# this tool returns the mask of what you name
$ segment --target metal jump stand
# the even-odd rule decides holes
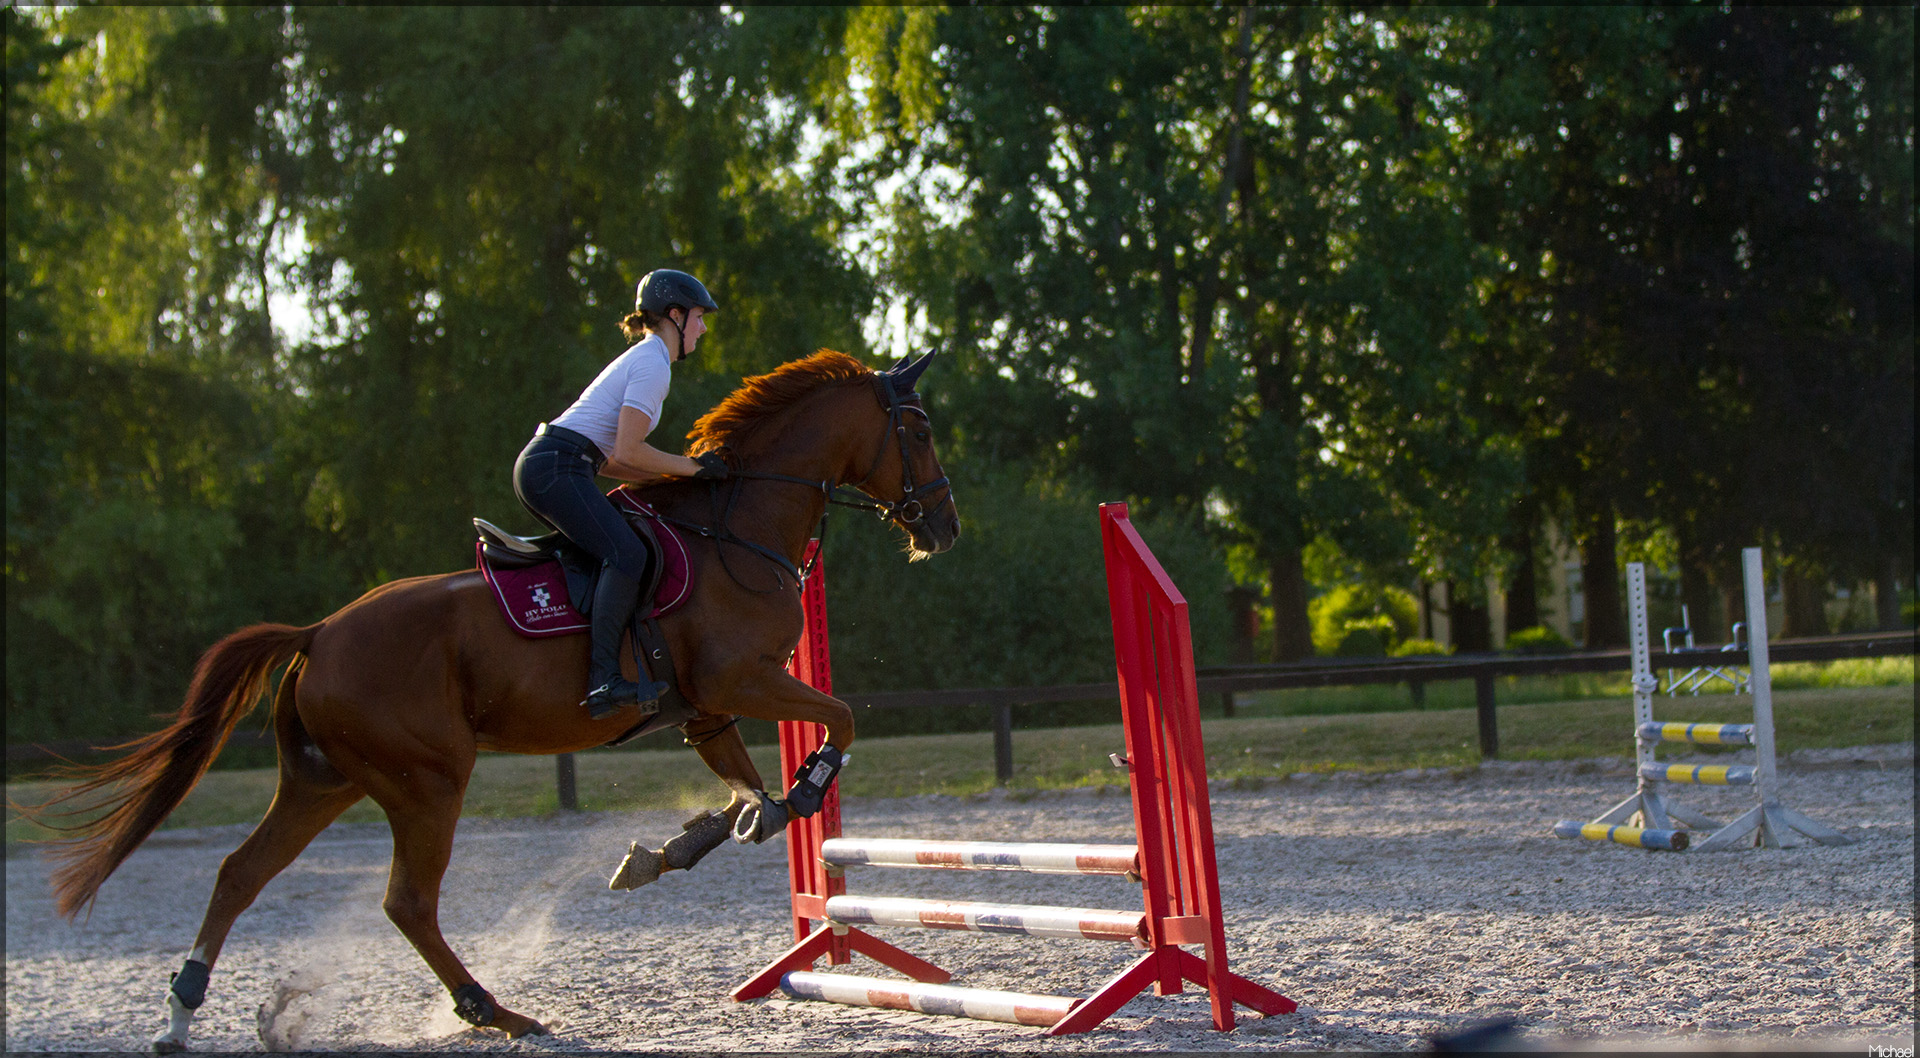
[[[1750,693],[1747,674],[1739,665],[1718,661],[1716,655],[1747,650],[1744,621],[1732,624],[1732,641],[1716,649],[1696,646],[1687,607],[1681,605],[1682,623],[1680,627],[1663,629],[1663,645],[1669,658],[1666,693],[1670,698],[1685,693],[1697,696],[1702,688],[1717,680],[1726,682],[1734,693]],[[1671,659],[1690,657],[1695,659],[1695,666],[1684,673],[1678,673]]]
[[[1754,703],[1752,724],[1704,724],[1654,721],[1651,704],[1660,687],[1651,665],[1644,563],[1629,563],[1628,576],[1635,720],[1637,790],[1586,826],[1565,820],[1554,829],[1563,836],[1610,840],[1643,848],[1688,849],[1690,835],[1674,828],[1672,819],[1711,834],[1692,847],[1697,851],[1728,849],[1743,843],[1766,848],[1798,847],[1803,837],[1827,845],[1851,844],[1852,839],[1783,805],[1778,798],[1766,613],[1766,598],[1760,548],[1746,548],[1742,555],[1750,658],[1747,682]],[[1759,804],[1724,826],[1667,798],[1665,784],[1753,785]],[[1655,749],[1660,741],[1754,746],[1756,763],[1750,765],[1669,765],[1656,762]]]

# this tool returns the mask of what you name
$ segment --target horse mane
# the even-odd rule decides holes
[[[687,454],[694,457],[725,446],[740,447],[774,415],[825,385],[861,380],[873,375],[872,370],[849,355],[823,348],[811,356],[785,364],[766,374],[746,378],[736,391],[700,418],[689,432]]]

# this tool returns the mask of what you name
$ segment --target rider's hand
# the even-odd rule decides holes
[[[729,470],[722,456],[717,452],[708,452],[694,460],[700,466],[694,476],[697,480],[716,481],[725,480],[729,475]]]

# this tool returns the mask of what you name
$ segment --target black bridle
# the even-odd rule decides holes
[[[896,522],[910,531],[953,501],[948,476],[915,485],[905,414],[916,414],[930,426],[930,419],[910,381],[902,394],[893,372],[875,373],[872,381],[878,398],[888,413],[888,432],[881,436],[868,472],[858,481],[847,484],[769,472],[738,469],[729,471],[727,499],[723,507],[719,497],[722,481],[709,482],[714,525],[702,526],[663,516],[664,521],[720,543],[737,545],[759,554],[793,577],[796,587],[804,583],[819,555],[802,570],[781,553],[738,536],[728,526],[744,480],[763,480],[794,484],[820,491],[828,504],[873,511],[883,520]],[[897,441],[901,463],[901,498],[891,502],[879,500],[861,491],[879,470],[885,457],[889,435]],[[745,585],[726,563],[724,550],[719,552],[722,564],[736,584],[749,591],[767,593]],[[924,501],[934,492],[946,490],[938,503],[929,508]],[[770,591],[786,590],[784,580]],[[820,525],[824,538],[824,512]]]
[[[889,413],[888,433],[897,440],[901,464],[901,499],[890,503],[873,499],[861,489],[878,471],[885,454],[887,438],[882,436],[867,474],[849,486],[831,486],[821,482],[829,503],[876,511],[882,520],[895,521],[910,530],[921,523],[927,515],[936,512],[952,501],[949,478],[945,476],[915,486],[905,414],[910,412],[919,416],[930,427],[930,419],[917,392],[899,393],[887,375],[877,375],[873,379],[877,395]],[[922,499],[943,488],[946,492],[938,504],[929,510]],[[855,498],[836,497],[836,489],[850,487],[856,490]]]

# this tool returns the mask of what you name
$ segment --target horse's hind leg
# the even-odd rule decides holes
[[[316,752],[291,707],[282,711],[276,703],[276,731],[280,752],[280,769],[276,795],[264,818],[242,845],[223,860],[203,922],[182,970],[174,976],[168,995],[169,1027],[152,1042],[155,1053],[169,1053],[187,1048],[191,1019],[204,999],[210,971],[236,919],[253,902],[263,887],[290,863],[330,823],[365,794],[339,774]],[[294,678],[284,679],[282,695],[287,695]]]
[[[444,939],[437,919],[439,890],[449,862],[463,791],[454,785],[419,775],[406,792],[405,803],[383,797],[394,837],[394,857],[383,909],[453,996],[456,1014],[472,1025],[503,1030],[511,1037],[548,1033],[539,1022],[499,1006],[488,992],[479,985]]]

